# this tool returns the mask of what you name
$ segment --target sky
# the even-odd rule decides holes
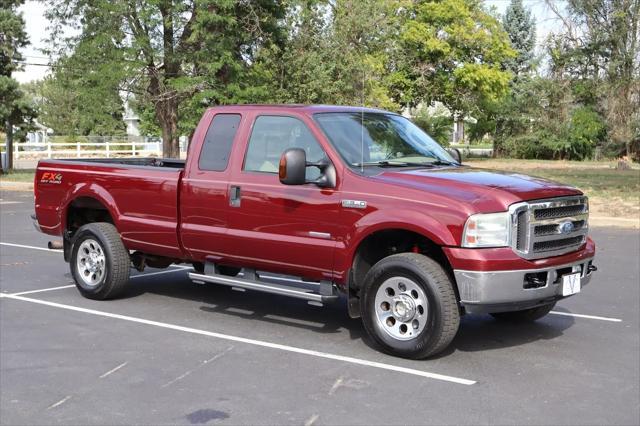
[[[46,65],[49,61],[40,50],[46,47],[45,41],[49,34],[48,28],[49,23],[44,14],[44,5],[36,1],[29,0],[19,9],[23,14],[27,31],[31,44],[22,51],[28,64],[43,64],[41,65],[25,65],[24,70],[13,74],[14,78],[21,83],[42,79],[50,70]],[[560,24],[553,13],[545,4],[544,0],[523,0],[525,6],[531,9],[537,24],[537,34],[538,46],[544,41],[549,33],[560,29]],[[502,15],[511,0],[485,0],[487,6],[494,7]],[[559,2],[563,0],[553,0]]]

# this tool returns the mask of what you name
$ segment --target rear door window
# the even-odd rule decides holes
[[[227,167],[234,139],[239,127],[241,115],[237,114],[216,114],[213,119],[207,132],[205,138],[199,159],[199,170],[224,171]]]

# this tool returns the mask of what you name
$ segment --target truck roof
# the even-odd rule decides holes
[[[389,111],[373,108],[358,106],[323,105],[323,104],[239,104],[235,105],[225,105],[212,107],[208,110],[230,110],[239,111],[246,110],[275,111],[291,111],[311,113],[328,112],[366,112],[389,113]]]

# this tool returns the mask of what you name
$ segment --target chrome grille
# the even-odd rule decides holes
[[[521,203],[511,206],[510,210],[512,214],[512,248],[521,256],[528,259],[556,256],[577,250],[586,240],[588,229],[588,201],[586,196],[572,196]]]
[[[566,206],[558,207],[543,209],[539,209],[535,211],[535,219],[537,220],[550,218],[554,218],[565,217],[581,213],[585,210],[583,205],[572,205],[570,206]]]

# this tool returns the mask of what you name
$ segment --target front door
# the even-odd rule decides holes
[[[290,186],[281,184],[278,175],[278,167],[280,156],[286,149],[295,147],[305,149],[308,162],[315,162],[325,158],[325,153],[318,141],[301,117],[277,115],[258,115],[255,120],[244,151],[245,155],[243,164],[233,171],[229,189],[236,202],[231,201],[229,235],[234,242],[233,255],[238,263],[260,269],[316,279],[331,279],[333,267],[333,253],[340,232],[338,222],[340,201],[337,189],[320,188],[313,184]],[[307,168],[307,179],[311,180],[320,176],[317,168]]]

